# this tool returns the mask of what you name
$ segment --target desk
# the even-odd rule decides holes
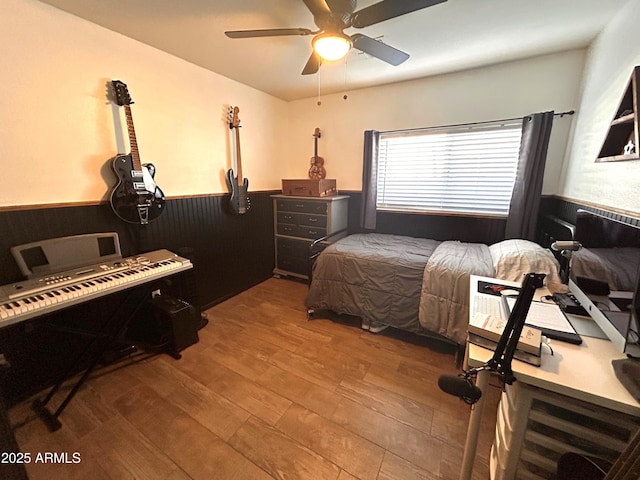
[[[532,424],[545,425],[550,422],[559,434],[578,438],[586,431],[576,418],[601,426],[591,437],[594,448],[606,438],[611,440],[610,449],[620,452],[640,425],[640,405],[628,392],[616,378],[611,364],[612,360],[626,357],[608,340],[583,336],[583,345],[574,345],[556,341],[552,342],[554,356],[543,352],[542,365],[537,367],[515,360],[511,363],[516,380],[513,385],[507,385],[499,406],[497,428],[491,456],[491,475],[493,479],[530,478],[548,478],[541,474],[534,475],[524,471],[521,455],[525,455],[524,442],[530,440],[536,443],[544,428],[534,431]],[[476,405],[471,415],[461,475],[461,480],[470,478],[475,452],[475,443],[484,404],[481,399]],[[540,469],[549,468],[555,465],[554,457],[570,444],[567,439],[555,438],[551,435],[547,438],[549,453],[530,460],[539,462]],[[493,351],[468,343],[465,355],[465,368],[481,366],[492,357]],[[484,371],[477,374],[476,385],[484,390],[488,383],[490,372]],[[471,276],[471,292],[477,291],[477,282],[487,278]],[[535,300],[549,293],[545,288],[536,292]],[[589,451],[588,445],[580,445],[580,450]]]

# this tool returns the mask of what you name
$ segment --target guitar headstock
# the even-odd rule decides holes
[[[321,132],[319,128],[317,126],[314,131],[313,137],[314,136],[316,138],[320,138],[321,136]]]
[[[229,110],[228,116],[229,128],[231,129],[240,127],[240,120],[238,116],[239,110],[240,109],[236,106],[237,107],[231,107],[230,105]]]
[[[115,102],[120,106],[130,105],[134,103],[131,98],[126,84],[118,80],[113,80],[112,83],[115,98]]]

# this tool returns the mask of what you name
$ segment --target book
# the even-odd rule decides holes
[[[530,306],[525,322],[525,328],[528,326],[540,330],[543,335],[549,338],[558,340],[578,345],[582,343],[582,339],[568,319],[558,304],[552,303],[533,301]],[[506,297],[507,312],[511,310],[515,304],[515,298]]]
[[[484,338],[497,344],[501,337],[505,326],[507,322],[501,318],[481,313],[476,313],[470,320],[468,328],[468,332],[478,337]],[[524,324],[516,349],[538,357],[541,355],[542,332],[538,329]]]
[[[514,359],[516,359],[530,364],[536,366],[541,366],[541,356],[533,354],[517,349],[514,354]],[[491,350],[495,350],[497,343],[491,340],[476,335],[472,333],[469,333],[469,342],[487,349]]]

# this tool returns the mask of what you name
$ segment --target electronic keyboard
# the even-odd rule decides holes
[[[0,328],[59,310],[187,270],[193,267],[191,261],[178,256],[170,251],[162,249],[131,257],[79,267],[70,270],[53,273],[15,283],[0,286]]]

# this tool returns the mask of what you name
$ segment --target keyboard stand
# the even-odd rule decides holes
[[[93,339],[80,354],[70,368],[66,371],[43,399],[37,399],[32,402],[32,408],[47,427],[50,432],[58,431],[62,425],[58,418],[103,358],[105,354],[118,340],[122,340],[131,321],[140,309],[151,297],[151,293],[156,287],[152,285],[134,287],[118,308],[105,323],[103,327],[95,334]],[[77,370],[85,359],[90,359],[89,364],[54,413],[47,408],[48,404],[66,381],[75,375]],[[101,348],[99,344],[102,339],[106,339]]]

